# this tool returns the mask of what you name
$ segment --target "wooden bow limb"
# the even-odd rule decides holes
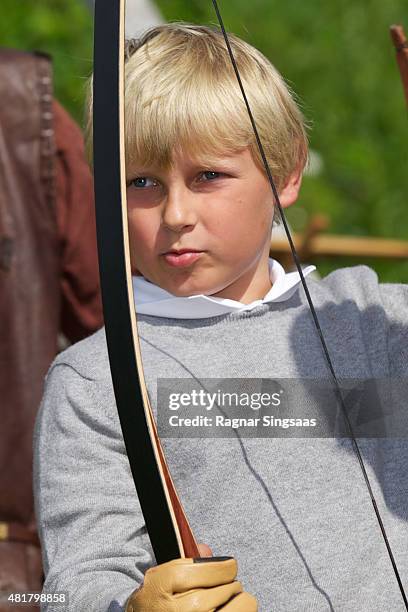
[[[144,374],[133,295],[127,216],[124,134],[124,36],[125,0],[95,0],[93,101],[94,177],[99,263],[106,336],[113,387],[126,450],[138,498],[157,563],[162,563],[178,557],[200,557],[198,547],[171,478],[157,431]]]
[[[392,25],[390,28],[390,32],[392,40],[396,49],[397,62],[399,67],[407,106],[408,104],[408,42],[402,25]]]

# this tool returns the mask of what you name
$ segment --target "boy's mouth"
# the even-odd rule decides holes
[[[203,253],[203,251],[197,251],[199,250],[185,248],[185,249],[176,250],[176,249],[167,252],[163,254],[165,261],[170,265],[174,267],[185,267],[195,262]]]
[[[201,252],[200,250],[192,248],[186,247],[185,248],[175,249],[177,248],[171,249],[164,254],[173,253],[180,255],[186,252]]]

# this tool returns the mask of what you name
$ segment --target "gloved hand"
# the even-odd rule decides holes
[[[235,580],[237,573],[237,562],[231,557],[210,557],[198,559],[177,559],[148,569],[145,574],[143,585],[131,595],[124,612],[212,612],[216,610],[222,610],[226,612],[257,612],[257,600],[251,595],[243,591],[241,583]]]

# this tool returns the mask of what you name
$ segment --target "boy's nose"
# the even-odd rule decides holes
[[[197,223],[197,212],[195,209],[193,199],[193,195],[186,190],[178,190],[173,192],[169,192],[165,203],[164,204],[162,214],[162,222],[165,227],[173,231],[179,232],[186,227],[193,226]]]

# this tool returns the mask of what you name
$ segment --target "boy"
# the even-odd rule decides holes
[[[130,474],[113,397],[103,330],[60,355],[49,372],[43,404],[36,425],[35,452],[36,509],[43,545],[47,592],[68,591],[70,600],[68,610],[201,610],[245,611],[273,612],[339,610],[364,612],[404,608],[350,439],[327,437],[308,439],[284,437],[162,440],[170,470],[197,539],[210,545],[214,555],[233,555],[238,561],[240,582],[235,582],[235,561],[205,563],[192,577],[184,561],[176,560],[148,571],[154,560]],[[125,82],[128,206],[136,305],[144,369],[150,397],[157,414],[157,382],[159,378],[194,379],[328,379],[327,366],[297,274],[288,274],[267,255],[274,215],[274,202],[221,33],[204,27],[174,24],[158,27],[129,48]],[[407,367],[407,286],[379,285],[375,274],[366,267],[341,270],[309,286],[337,375],[345,379],[405,377]],[[308,153],[303,118],[280,75],[258,51],[231,35],[234,54],[284,207],[295,203]],[[408,451],[405,441],[374,439],[359,441],[404,584],[408,573],[406,514]]]

